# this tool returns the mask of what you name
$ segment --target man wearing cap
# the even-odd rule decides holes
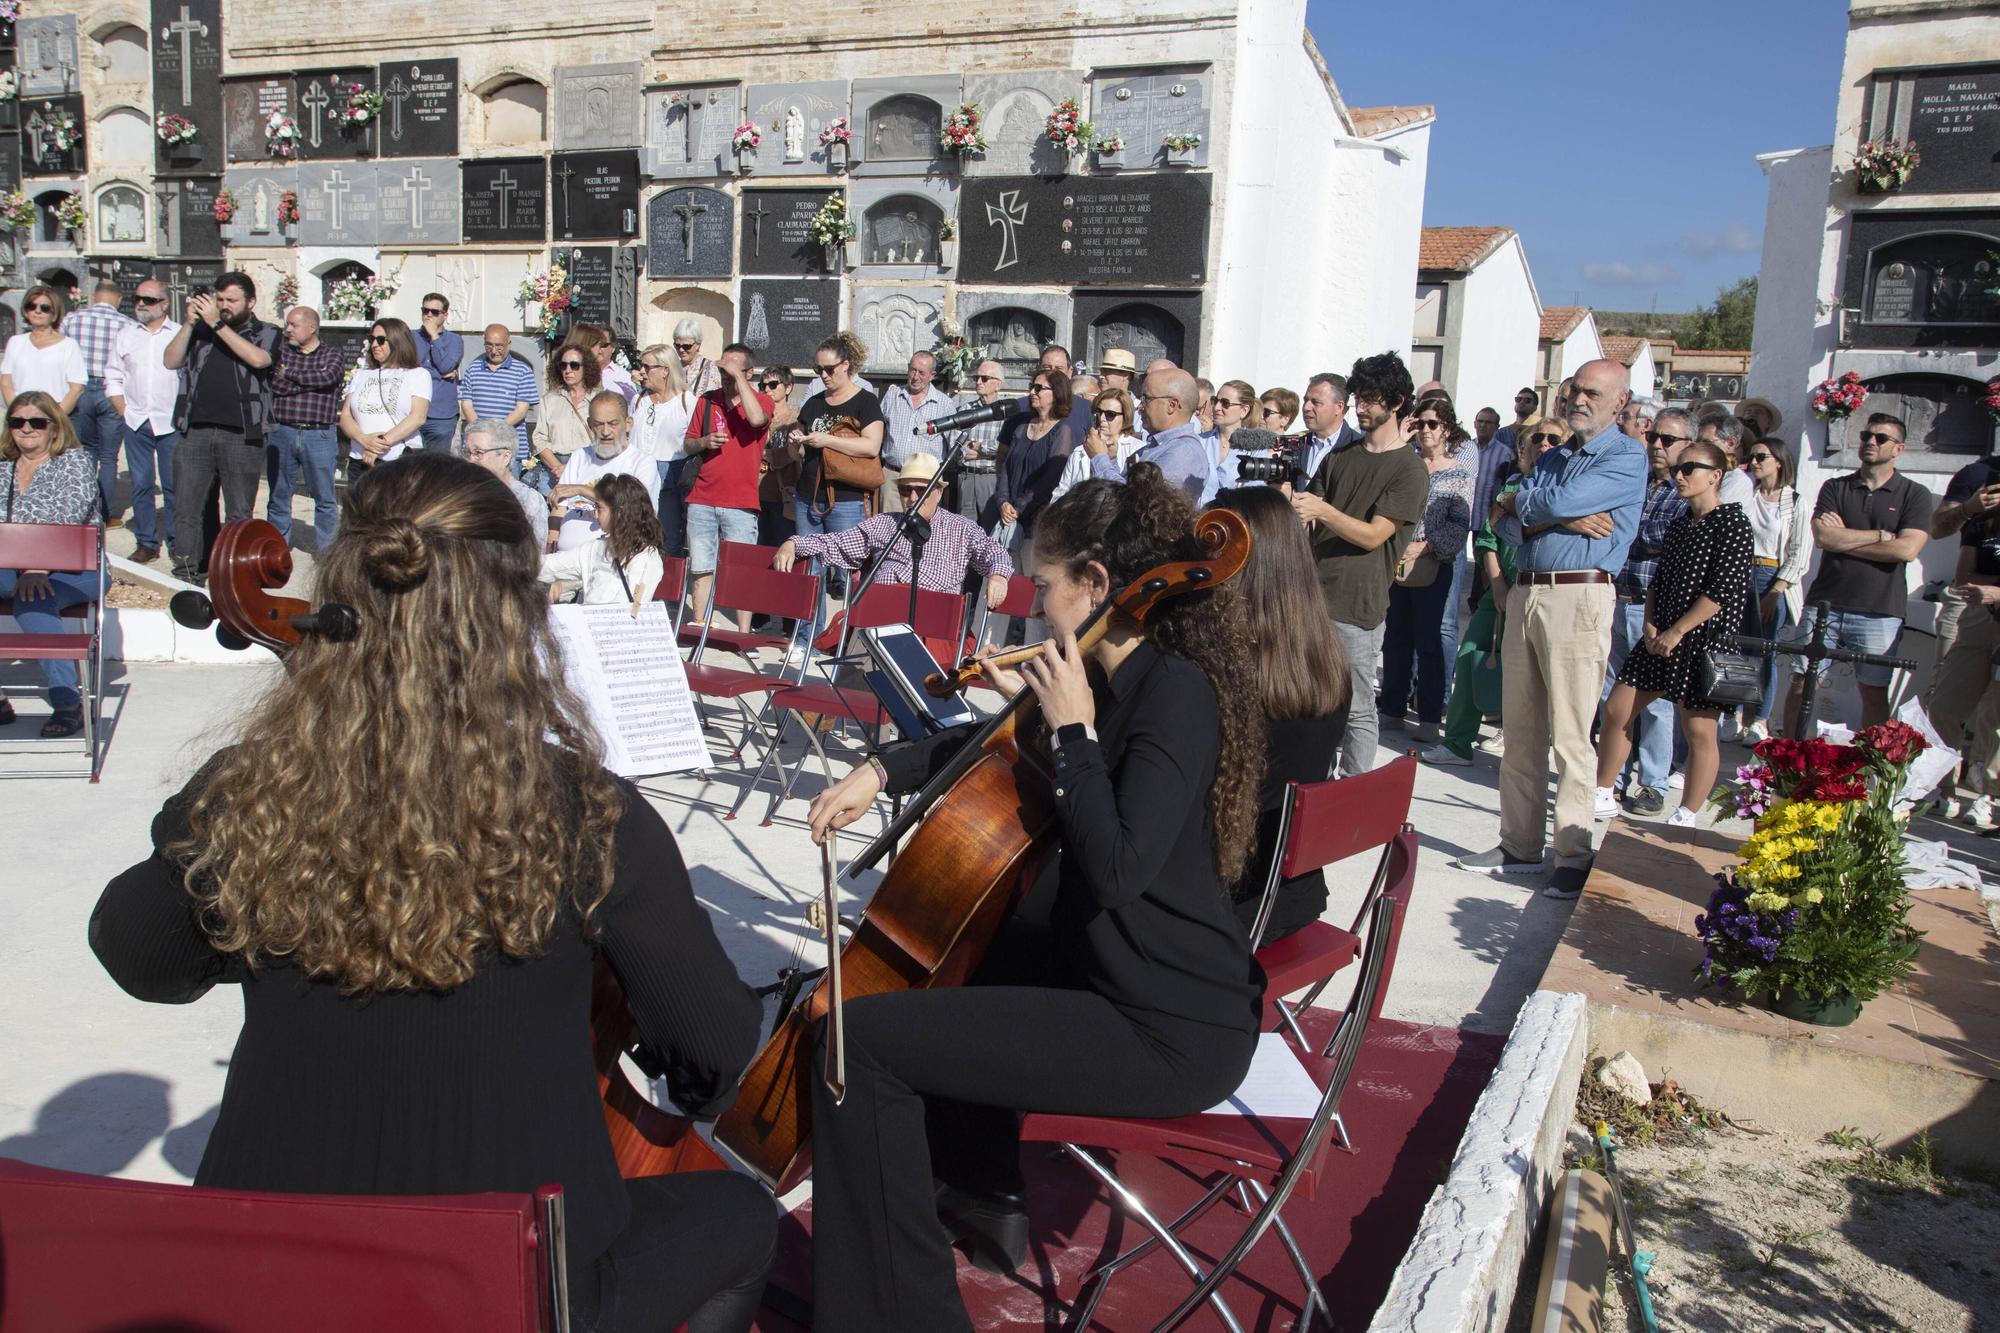
[[[1014,566],[1007,552],[977,523],[942,507],[943,490],[940,486],[913,512],[931,528],[923,545],[916,583],[922,588],[956,595],[963,591],[970,571],[984,576],[988,605],[1003,601]],[[800,558],[817,559],[849,572],[863,570],[884,547],[889,550],[876,574],[877,584],[909,584],[913,551],[904,529],[907,514],[879,513],[840,533],[795,536],[782,543],[772,561],[773,567],[788,573]],[[906,457],[898,483],[904,504],[914,504],[941,465],[937,454],[917,450]]]
[[[1138,368],[1135,355],[1131,351],[1121,348],[1111,348],[1103,354],[1097,371],[1104,389],[1119,389],[1131,393]]]
[[[676,322],[672,336],[673,347],[681,364],[686,392],[692,396],[697,397],[722,387],[722,375],[716,363],[701,355],[702,329],[698,320],[688,317]]]
[[[935,359],[930,352],[920,350],[913,353],[907,364],[905,382],[889,388],[880,395],[880,404],[885,423],[880,458],[884,479],[880,494],[880,509],[892,513],[902,507],[898,497],[897,480],[903,460],[918,444],[914,431],[925,423],[948,415],[953,409],[952,399],[934,385]]]
[[[1738,401],[1733,413],[1755,431],[1752,442],[1774,435],[1779,429],[1783,420],[1782,413],[1768,398],[1752,397]]]

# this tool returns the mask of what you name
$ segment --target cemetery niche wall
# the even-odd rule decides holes
[[[1871,77],[1863,117],[1862,140],[1914,142],[1922,160],[1904,192],[1914,194],[2000,191],[2000,63],[1918,67],[1875,71]]]
[[[2000,280],[2000,210],[1967,210],[1922,213],[1900,210],[1859,210],[1851,216],[1843,303],[1850,311],[1852,345],[1859,347],[1904,348],[1979,348],[2000,345],[2000,298],[1990,291]]]

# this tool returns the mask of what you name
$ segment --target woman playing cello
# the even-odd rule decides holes
[[[1026,1248],[1016,1113],[1023,1110],[1167,1117],[1208,1109],[1237,1087],[1255,1048],[1262,980],[1224,889],[1241,871],[1255,839],[1264,732],[1243,611],[1227,586],[1175,599],[1141,626],[1116,620],[1088,652],[1078,652],[1076,631],[1129,581],[1160,563],[1198,558],[1193,505],[1150,464],[1135,464],[1129,484],[1087,480],[1042,512],[1033,535],[1038,609],[1055,636],[1020,673],[991,672],[1003,692],[1033,689],[1049,729],[1059,860],[996,941],[970,986],[862,996],[845,1003],[845,1097],[813,1080],[815,1327],[833,1331],[970,1329],[939,1218],[973,1243],[976,1263],[1010,1272]],[[873,758],[815,801],[810,816],[817,839],[859,817],[882,790],[912,790],[963,738],[949,731]]]
[[[579,703],[547,668],[559,659],[537,575],[542,562],[519,502],[490,472],[438,454],[417,453],[371,470],[353,487],[338,537],[319,562],[319,595],[355,610],[353,640],[302,639],[234,747],[219,752],[153,822],[154,853],[109,884],[90,922],[91,945],[108,971],[133,996],[157,1002],[190,1003],[218,983],[242,986],[245,1018],[197,1184],[272,1191],[391,1194],[527,1191],[552,1180],[565,1188],[572,1315],[583,1330],[747,1330],[775,1241],[775,1208],[761,1185],[727,1171],[620,1180],[589,1048],[594,953],[616,972],[639,1036],[686,1111],[711,1117],[725,1107],[759,1038],[760,1007],[717,943],[665,823],[635,789],[605,772]]]

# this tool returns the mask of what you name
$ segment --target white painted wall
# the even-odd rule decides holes
[[[1834,150],[1827,146],[1767,154],[1758,158],[1767,180],[1767,200],[1747,393],[1769,399],[1783,413],[1782,435],[1795,450],[1805,438],[1810,388],[1817,378],[1813,372],[1833,350],[1834,324],[1823,312],[1820,279],[1833,238],[1828,235],[1828,185]]]
[[[1635,398],[1654,397],[1658,386],[1658,374],[1649,342],[1642,344],[1630,368],[1631,392]]]
[[[1467,275],[1461,289],[1464,306],[1459,327],[1457,370],[1450,387],[1460,420],[1468,425],[1479,408],[1492,407],[1504,421],[1512,420],[1512,395],[1521,385],[1533,383],[1540,311],[1539,301],[1518,235],[1509,237],[1498,251]]]
[[[1603,357],[1603,348],[1593,313],[1587,311],[1584,318],[1561,345],[1560,366],[1560,378],[1572,377],[1585,362]]]

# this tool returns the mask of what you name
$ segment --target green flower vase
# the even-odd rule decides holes
[[[1796,1021],[1822,1026],[1843,1027],[1855,1023],[1865,1002],[1860,998],[1846,993],[1823,997],[1811,997],[1794,993],[1770,999],[1770,1007],[1781,1015]]]

